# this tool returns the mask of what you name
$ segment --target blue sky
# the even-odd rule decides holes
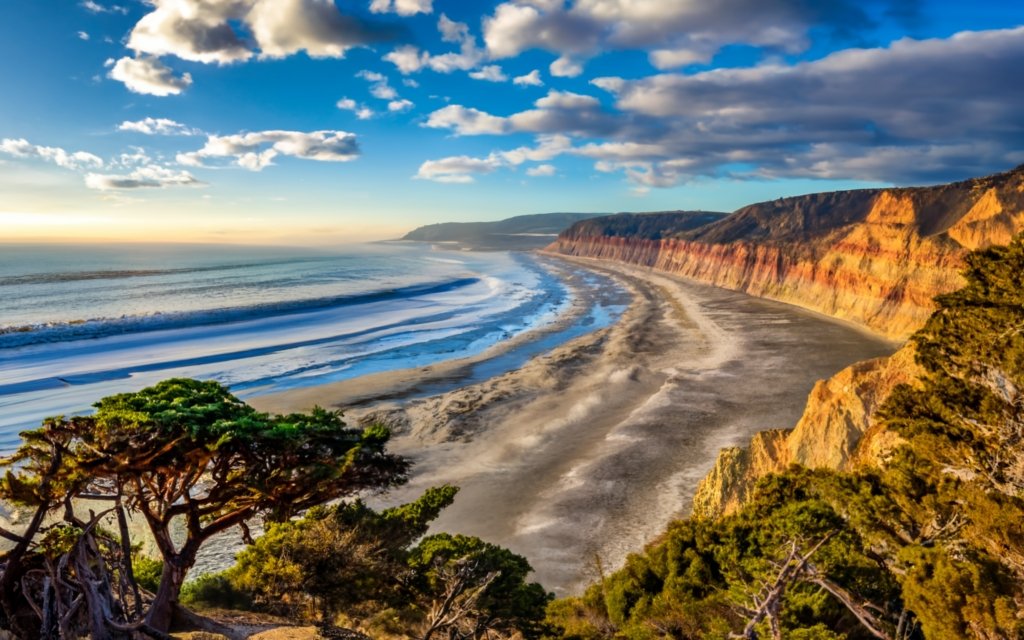
[[[866,186],[932,183],[1003,170],[1024,162],[1024,2],[943,2],[923,0],[513,0],[486,2],[458,0],[7,0],[0,9],[0,241],[79,240],[199,241],[325,244],[393,237],[417,225],[446,220],[484,220],[545,211],[724,210],[785,195]]]

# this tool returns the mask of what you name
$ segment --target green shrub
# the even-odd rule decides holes
[[[144,589],[153,593],[157,591],[160,581],[163,565],[162,561],[140,554],[133,559],[133,569],[136,580],[139,586]]]
[[[195,579],[185,583],[181,591],[180,602],[187,607],[202,608],[217,608],[241,610],[248,610],[252,608],[252,598],[246,593],[235,588],[224,572],[204,574]]]

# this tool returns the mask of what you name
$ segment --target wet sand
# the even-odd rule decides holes
[[[282,412],[320,406],[346,408],[351,422],[384,422],[394,429],[393,449],[415,460],[411,483],[383,498],[389,504],[412,499],[428,486],[451,482],[462,488],[455,502],[436,522],[433,530],[477,535],[527,556],[540,582],[560,595],[574,592],[593,577],[598,558],[605,569],[618,567],[627,555],[660,533],[670,519],[685,514],[697,484],[722,448],[742,443],[758,430],[794,426],[813,383],[856,361],[893,352],[894,345],[859,329],[792,306],[759,299],[647,270],[604,262],[576,259],[571,262],[613,277],[633,294],[632,303],[615,325],[568,342],[510,372],[448,392],[423,397],[424,382],[457,379],[468,363],[450,363],[368,379],[249,399],[258,408]]]

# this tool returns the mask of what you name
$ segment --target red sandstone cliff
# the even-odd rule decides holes
[[[961,286],[959,270],[964,253],[983,246],[1005,243],[1024,229],[1024,167],[1002,174],[940,186],[840,192],[808,195],[752,205],[726,216],[704,213],[657,214],[660,218],[648,218],[641,214],[626,214],[579,222],[563,232],[548,250],[569,255],[609,259],[648,266],[725,287],[801,306],[864,325],[893,339],[904,339],[924,322],[933,309],[932,298]]]

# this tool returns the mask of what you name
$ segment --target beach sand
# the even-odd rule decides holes
[[[756,430],[793,427],[815,382],[858,360],[890,353],[895,345],[850,326],[797,308],[691,282],[651,270],[575,258],[571,263],[609,275],[629,289],[633,302],[615,325],[570,341],[506,374],[424,398],[422,390],[439,381],[456,382],[474,362],[456,361],[420,369],[389,373],[249,399],[257,408],[279,412],[306,410],[315,405],[345,409],[350,423],[384,422],[393,429],[392,449],[410,457],[415,464],[409,484],[374,501],[390,505],[415,498],[424,488],[448,482],[462,487],[455,503],[438,518],[432,530],[476,535],[525,555],[534,567],[537,580],[560,595],[576,592],[596,576],[597,568],[612,569],[662,531],[671,518],[686,514],[696,486],[723,447],[744,443]]]

